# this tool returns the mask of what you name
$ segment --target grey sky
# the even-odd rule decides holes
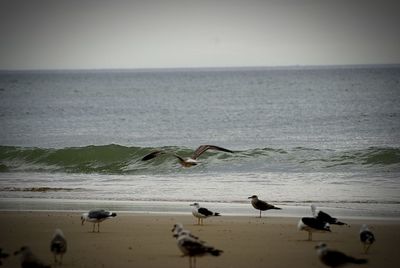
[[[362,0],[264,0],[134,0],[130,1],[80,0],[0,0],[0,69],[33,69],[116,68],[193,67],[249,66],[349,64],[400,63],[400,1],[378,0],[374,1]]]

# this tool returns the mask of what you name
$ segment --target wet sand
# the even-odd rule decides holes
[[[398,246],[400,242],[400,221],[370,219],[372,220],[346,220],[352,226],[332,226],[332,233],[315,233],[312,241],[306,241],[308,233],[297,231],[298,217],[265,217],[261,218],[242,216],[225,216],[206,219],[204,226],[198,226],[192,215],[147,214],[119,213],[116,218],[100,223],[101,233],[92,233],[92,223],[87,223],[82,227],[80,220],[80,213],[72,212],[0,212],[0,247],[7,252],[13,252],[23,245],[29,246],[40,259],[54,266],[53,257],[49,249],[51,238],[55,228],[61,228],[68,241],[68,251],[64,258],[63,267],[189,267],[188,258],[182,257],[171,232],[173,224],[179,222],[210,245],[225,251],[220,257],[206,256],[198,259],[196,267],[297,267],[326,267],[318,260],[314,246],[319,242],[326,242],[330,248],[337,249],[355,257],[368,258],[368,265],[358,265],[358,267],[398,267],[400,263],[398,253]],[[373,227],[377,240],[367,255],[363,253],[359,237],[359,228],[362,223],[366,223]],[[19,258],[12,256],[4,261],[3,267],[19,267]]]

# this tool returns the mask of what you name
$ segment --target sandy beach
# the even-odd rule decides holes
[[[347,220],[351,227],[332,226],[333,233],[315,233],[312,241],[306,241],[308,233],[297,231],[298,217],[267,217],[261,218],[242,216],[225,216],[206,219],[203,226],[195,225],[195,219],[190,215],[144,214],[119,213],[117,217],[102,223],[100,233],[92,233],[92,223],[87,223],[82,227],[80,220],[80,213],[74,212],[0,212],[1,238],[0,247],[9,253],[13,252],[23,245],[28,245],[37,256],[54,267],[52,254],[49,249],[49,243],[55,228],[62,228],[68,241],[68,251],[64,258],[63,267],[189,267],[188,258],[182,258],[171,232],[172,225],[179,222],[210,245],[225,251],[220,257],[207,256],[199,259],[196,267],[325,267],[317,258],[314,247],[318,242],[325,241],[330,248],[338,249],[352,256],[369,259],[368,264],[359,267],[398,267],[398,246],[400,242],[400,222],[392,220]],[[367,223],[372,226],[377,240],[367,255],[363,253],[358,234],[361,223]],[[19,267],[19,258],[12,256],[4,261],[3,267]]]

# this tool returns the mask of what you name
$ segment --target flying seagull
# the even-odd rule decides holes
[[[219,256],[223,251],[210,246],[207,246],[204,242],[197,239],[189,235],[181,233],[178,237],[177,239],[177,243],[178,247],[181,251],[183,254],[183,256],[189,256],[189,267],[191,268],[195,268],[196,266],[196,257],[201,257],[206,255]]]
[[[0,249],[0,267],[2,264],[2,259],[8,258],[9,256],[9,254],[2,251],[4,250],[1,248]]]
[[[349,263],[358,264],[363,264],[367,263],[367,259],[358,259],[347,255],[341,252],[333,250],[328,249],[326,244],[324,243],[320,243],[315,247],[317,250],[317,254],[322,263],[323,263],[328,266],[333,268],[341,266]]]
[[[38,268],[49,268],[52,266],[45,264],[35,256],[32,252],[29,247],[25,246],[22,246],[18,251],[14,252],[14,255],[16,255],[20,254],[21,256],[21,267],[25,268],[25,267],[29,268],[33,267]]]
[[[316,218],[310,217],[305,217],[301,218],[298,224],[298,230],[301,231],[307,231],[308,233],[308,241],[312,241],[312,233],[315,232],[331,232],[329,223],[320,220]]]
[[[100,232],[99,226],[101,222],[107,219],[112,218],[117,216],[117,214],[101,209],[95,209],[93,210],[89,210],[91,211],[82,214],[81,219],[82,224],[83,226],[85,221],[92,222],[93,224],[93,231],[91,232],[95,232],[95,226],[97,222],[98,228],[97,232]]]
[[[60,258],[59,263],[62,264],[63,256],[66,253],[67,249],[67,242],[63,233],[61,229],[56,229],[54,233],[53,237],[50,244],[50,249],[51,251],[54,255],[54,262],[57,263],[58,263],[58,259],[57,257],[59,254]]]
[[[150,160],[160,155],[165,154],[170,154],[178,159],[179,163],[184,167],[189,167],[194,166],[198,164],[197,158],[205,152],[205,151],[210,150],[216,150],[226,152],[233,153],[233,151],[220,147],[212,145],[201,145],[196,149],[191,157],[187,158],[186,159],[174,153],[170,153],[160,150],[154,151],[148,154],[142,158],[142,161],[145,161]]]
[[[189,205],[194,207],[193,208],[192,212],[193,216],[197,218],[198,221],[198,225],[203,225],[203,219],[206,218],[213,216],[221,216],[220,213],[214,212],[211,211],[206,208],[200,207],[199,203],[194,203]]]
[[[322,211],[319,211],[317,210],[315,205],[313,203],[311,206],[312,213],[314,217],[318,219],[330,223],[328,224],[344,225],[348,225],[347,223],[341,222],[336,218],[331,217],[330,215]]]
[[[259,216],[261,219],[261,212],[264,211],[272,209],[280,210],[281,208],[275,206],[267,203],[267,202],[260,200],[259,200],[257,195],[253,195],[253,196],[247,198],[250,199],[251,199],[251,203],[254,208],[258,210],[260,210],[260,216]]]
[[[367,254],[370,247],[375,241],[375,237],[366,224],[364,224],[361,226],[360,233],[360,240],[363,244],[364,246],[364,250],[365,254]]]

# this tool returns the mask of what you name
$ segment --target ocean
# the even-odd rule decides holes
[[[332,66],[310,67],[129,70],[23,71],[0,71],[0,210],[83,210],[100,206],[120,211],[137,212],[166,212],[189,213],[191,202],[200,202],[226,214],[257,215],[247,198],[255,193],[259,198],[285,208],[270,215],[311,215],[309,207],[311,203],[348,217],[377,217],[400,218],[400,66]],[[200,164],[191,168],[181,168],[174,156],[166,155],[145,162],[140,159],[154,150],[160,149],[188,157],[201,144],[211,144],[234,150],[233,154],[209,150],[199,158]]]

